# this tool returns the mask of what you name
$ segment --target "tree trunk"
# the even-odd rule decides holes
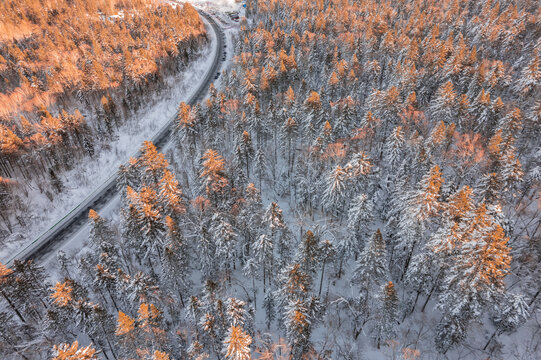
[[[416,241],[414,241],[412,245],[411,249],[406,260],[404,267],[404,269],[401,276],[401,280],[403,280],[404,276],[406,273],[408,269],[412,255],[413,255],[414,249],[416,245]]]
[[[483,348],[483,350],[486,350],[487,346],[488,347],[490,343],[496,335],[497,334],[497,330],[495,330]]]
[[[426,299],[424,304],[421,310],[421,312],[425,312],[424,311],[430,299],[432,294],[436,287],[436,284],[434,284],[429,294]]]
[[[534,302],[541,292],[541,287],[532,298],[529,303],[528,305],[531,306]]]
[[[255,278],[256,277],[252,276],[252,286],[254,294],[254,308],[257,309],[257,294],[255,286]]]
[[[183,298],[182,294],[180,290],[178,290],[178,292],[180,299],[182,307],[184,308],[185,306],[183,299]],[[178,283],[177,286],[178,288]]]
[[[325,260],[323,263],[323,264],[321,276],[320,280],[320,284],[319,288],[318,297],[320,297],[321,296],[322,286],[323,281],[324,273],[326,262]]]
[[[7,295],[1,290],[0,289],[0,293],[8,303],[15,313],[20,320],[24,323],[26,323],[26,322],[22,315],[11,301]]]
[[[264,263],[263,265],[263,285],[264,285],[263,290],[264,294],[266,291],[266,267]]]
[[[421,293],[420,291],[417,291],[417,293],[414,303],[410,312],[411,315],[414,311],[419,297]],[[403,322],[405,318],[405,314],[404,317]]]

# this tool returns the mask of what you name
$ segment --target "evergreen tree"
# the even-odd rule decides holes
[[[251,336],[244,332],[241,327],[236,326],[232,325],[229,330],[229,334],[224,341],[224,351],[226,359],[237,360],[249,360],[251,357],[251,351],[249,346],[252,342]]]
[[[404,132],[403,131],[402,126],[397,126],[391,133],[385,145],[384,154],[384,159],[385,165],[390,167],[391,171],[397,166],[401,159],[403,151],[403,147],[405,142]]]
[[[461,241],[460,229],[468,219],[475,206],[473,195],[473,191],[469,186],[464,186],[450,196],[446,204],[444,204],[444,210],[442,218],[443,223],[439,229],[432,234],[424,249],[412,259],[412,265],[409,267],[407,275],[407,284],[417,291],[416,298],[412,308],[414,308],[421,292],[427,296],[421,311],[424,311],[432,295],[441,285],[443,276],[447,271],[449,266],[453,264],[454,245]]]
[[[434,165],[419,183],[418,190],[411,191],[406,194],[401,206],[400,213],[399,232],[400,242],[395,245],[394,253],[396,254],[398,266],[402,271],[402,278],[407,271],[409,264],[417,244],[423,241],[423,234],[426,228],[426,224],[429,218],[438,214],[441,205],[439,200],[441,188],[443,183],[442,175],[438,165]]]
[[[179,143],[182,142],[191,144],[192,149],[195,150],[195,146],[196,136],[198,133],[197,120],[197,116],[195,116],[194,111],[190,106],[184,102],[180,102],[177,113],[177,123],[174,131],[177,135]]]
[[[287,145],[287,155],[288,173],[288,177],[292,178],[292,172],[294,168],[295,160],[295,149],[298,131],[298,127],[297,123],[293,118],[289,117],[284,123],[281,130],[282,135],[282,139]]]
[[[443,311],[443,317],[438,326],[436,337],[436,345],[440,351],[445,352],[453,345],[461,341],[466,335],[468,325],[471,321],[479,318],[487,306],[494,306],[499,296],[504,293],[504,278],[508,271],[511,259],[507,245],[508,240],[502,227],[498,223],[491,213],[499,210],[488,208],[485,204],[481,204],[469,214],[461,234],[461,240],[456,246],[454,258],[443,283],[438,306]]]
[[[351,240],[343,240],[341,247],[343,246],[343,251],[346,256],[356,255],[361,252],[365,245],[366,241],[369,237],[373,220],[373,214],[374,210],[372,201],[368,198],[366,194],[359,194],[352,202],[348,214],[348,221],[347,228],[349,233],[346,237]]]
[[[17,299],[15,294],[12,295],[12,291],[15,290],[13,282],[15,280],[13,274],[13,270],[4,265],[0,263],[0,293],[5,301],[7,302],[10,308],[24,324],[25,320],[22,314],[16,301]]]
[[[98,359],[96,350],[92,348],[91,345],[84,347],[79,348],[78,342],[74,341],[71,345],[69,344],[54,345],[53,350],[53,360],[89,360]]]
[[[128,206],[128,210],[124,209],[123,213],[125,222],[126,234],[131,237],[130,241],[137,250],[137,256],[141,259],[148,260],[150,265],[152,253],[159,252],[159,245],[163,240],[163,235],[165,230],[165,226],[163,222],[163,216],[160,211],[157,194],[151,187],[143,187],[139,193],[138,193],[130,187],[127,188]]]
[[[231,269],[235,267],[236,257],[236,235],[230,223],[224,217],[219,214],[214,214],[212,221],[213,224],[210,231],[214,239],[214,243],[216,247],[216,255],[219,259],[217,264],[225,273],[228,280],[230,281],[231,277]]]
[[[236,152],[237,160],[238,164],[245,168],[246,172],[246,177],[249,178],[251,173],[249,172],[250,166],[250,161],[254,155],[254,151],[250,134],[246,131],[242,132],[242,136],[237,142],[236,148]]]
[[[330,172],[327,178],[326,183],[325,189],[322,197],[322,201],[326,209],[332,213],[336,212],[340,212],[341,206],[346,196],[346,182],[348,178],[348,174],[341,166],[337,166],[334,170]]]
[[[184,205],[182,199],[183,194],[173,173],[166,169],[165,168],[164,174],[159,184],[158,200],[163,206],[165,212],[171,216],[177,216],[184,213],[186,210]]]
[[[212,149],[208,149],[201,159],[202,161],[202,168],[200,173],[200,177],[202,180],[203,192],[212,199],[216,201],[220,198],[228,184],[227,178],[225,175],[225,161],[222,156],[218,154],[218,152]]]
[[[286,334],[290,347],[291,345],[293,358],[300,358],[307,352],[310,347],[310,338],[312,327],[309,311],[308,307],[303,300],[299,299],[295,300],[291,300],[286,308],[285,319]]]
[[[114,252],[114,233],[111,228],[107,220],[101,217],[97,212],[90,208],[88,216],[91,221],[92,227],[90,231],[90,239],[93,247],[95,251],[100,252]]]
[[[261,190],[262,186],[263,179],[265,179],[267,175],[267,161],[265,153],[261,147],[259,147],[256,152],[254,159],[255,167],[255,171],[254,169],[255,174],[258,178],[259,182],[259,190],[260,188]]]
[[[329,240],[325,240],[319,249],[319,255],[320,259],[319,259],[322,264],[322,268],[321,273],[318,296],[320,298],[323,285],[323,280],[325,273],[325,267],[328,262],[332,262],[336,254],[335,249],[333,245]]]
[[[246,302],[233,298],[229,298],[227,301],[227,314],[229,322],[232,326],[244,326],[248,319],[248,315],[245,308]]]
[[[299,253],[299,261],[303,263],[304,271],[312,274],[316,272],[316,265],[319,263],[321,254],[320,243],[319,238],[312,231],[308,230],[305,234],[300,244]]]
[[[372,330],[372,335],[376,344],[379,350],[381,344],[393,339],[397,336],[398,316],[398,311],[399,301],[393,282],[388,282],[383,288],[383,293],[381,296],[381,303],[377,319],[376,324]]]
[[[265,294],[263,306],[265,310],[265,319],[267,327],[269,330],[272,323],[275,318],[275,308],[274,295],[272,292],[268,292]]]
[[[435,119],[441,120],[448,124],[452,122],[456,119],[457,111],[457,95],[454,89],[453,83],[450,80],[437,90],[436,95],[432,103],[431,108],[431,112]]]
[[[521,76],[516,85],[516,89],[524,96],[528,95],[534,90],[540,86],[541,82],[541,61],[538,55],[535,55],[530,61],[527,66],[522,69]]]
[[[525,300],[524,296],[517,294],[507,293],[503,295],[503,299],[500,299],[496,305],[493,317],[493,322],[496,327],[495,331],[484,347],[485,350],[493,338],[498,334],[515,332],[529,317],[529,307]]]
[[[7,302],[18,310],[14,313],[20,312],[26,320],[32,319],[36,321],[42,318],[42,314],[48,307],[46,300],[48,297],[48,289],[50,286],[44,268],[34,263],[33,260],[23,261],[15,260],[13,264],[12,272],[7,272],[7,277],[12,281],[3,282],[10,287],[4,287],[4,298],[10,300]],[[2,273],[6,274],[5,269]]]
[[[266,287],[267,282],[270,284],[273,277],[274,249],[274,245],[272,237],[265,234],[261,234],[254,244],[254,262],[262,272],[263,282],[263,289],[265,293]]]
[[[281,270],[277,280],[277,289],[275,292],[277,311],[279,315],[283,315],[286,307],[290,302],[299,299],[306,299],[310,290],[312,280],[310,276],[302,271],[301,264],[293,264]],[[280,323],[283,323],[283,318],[280,318]]]
[[[268,234],[273,238],[273,244],[276,246],[278,255],[278,266],[281,267],[282,265],[287,263],[291,255],[290,239],[291,235],[289,230],[283,218],[283,213],[277,203],[272,202],[267,209],[263,217],[263,224],[266,226]]]
[[[166,217],[167,231],[166,243],[163,249],[163,255],[160,259],[164,278],[169,286],[177,292],[182,305],[184,308],[184,301],[183,292],[189,287],[189,258],[188,247],[180,229],[175,221],[170,217]]]
[[[368,290],[372,285],[380,285],[387,276],[388,269],[386,252],[385,247],[385,242],[379,229],[377,229],[362,253],[361,253],[357,262],[357,265],[353,273],[353,280],[358,283],[362,284],[362,287]]]

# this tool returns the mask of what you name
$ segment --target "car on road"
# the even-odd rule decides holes
[[[239,20],[239,12],[237,11],[229,11],[225,13],[229,16],[229,18],[232,20],[236,22],[240,21]]]

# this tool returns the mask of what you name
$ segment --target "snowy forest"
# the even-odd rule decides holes
[[[32,225],[33,220],[28,215],[28,209],[32,204],[35,189],[52,203],[64,189],[60,175],[89,158],[94,158],[117,137],[119,127],[126,123],[134,113],[146,104],[150,93],[159,93],[165,86],[165,78],[178,72],[196,57],[198,51],[207,41],[205,28],[195,9],[189,4],[181,6],[158,5],[152,0],[60,0],[56,1],[34,0],[2,0],[0,4],[0,200],[0,245],[4,238]]]
[[[116,188],[121,197],[117,217],[108,218],[91,209],[87,216],[92,229],[85,245],[73,252],[58,251],[54,268],[44,268],[36,261],[15,261],[13,266],[0,265],[0,356],[7,359],[110,360],[218,359],[222,360],[285,359],[541,359],[541,3],[535,0],[248,0],[234,43],[234,58],[204,102],[193,106],[180,102],[170,145],[162,154],[148,141],[141,146],[140,155],[118,168]],[[5,154],[7,139],[17,132],[2,124],[1,157],[3,168],[15,160]],[[11,213],[4,199],[1,212]],[[13,181],[4,173],[6,186]]]

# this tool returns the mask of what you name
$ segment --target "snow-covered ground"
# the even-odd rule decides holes
[[[64,191],[51,201],[37,189],[32,190],[26,199],[28,212],[24,214],[28,225],[25,229],[5,241],[5,245],[0,248],[0,262],[6,262],[15,251],[19,250],[49,228],[79,203],[111,175],[138,150],[144,141],[149,139],[168,121],[175,115],[179,103],[190,98],[211,66],[215,55],[216,39],[213,31],[208,31],[210,41],[197,60],[193,61],[185,71],[167,80],[168,87],[156,96],[129,121],[119,129],[117,140],[110,143],[110,149],[104,149],[91,159],[87,158],[71,170],[58,176],[64,185]]]
[[[238,10],[240,3],[233,0],[192,0],[188,1],[195,6],[208,10],[225,11],[231,11]]]

